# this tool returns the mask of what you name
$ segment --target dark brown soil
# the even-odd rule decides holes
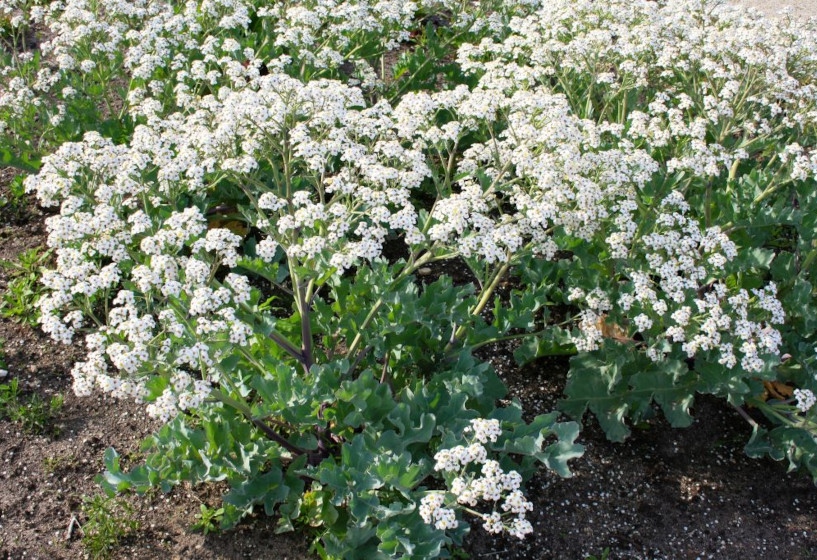
[[[521,541],[489,537],[485,532],[475,528],[466,547],[474,558],[541,559],[601,557],[605,549],[609,549],[609,558],[670,559],[806,559],[817,558],[817,491],[809,478],[799,473],[787,473],[784,465],[771,460],[751,460],[742,451],[751,432],[749,426],[723,402],[710,397],[698,397],[693,410],[696,421],[687,429],[673,429],[660,416],[634,429],[632,437],[623,444],[609,443],[595,421],[588,417],[579,441],[586,446],[584,456],[571,464],[575,477],[565,480],[545,471],[527,487],[535,507],[532,518],[536,537]],[[552,411],[564,385],[568,362],[561,358],[548,358],[521,370],[512,366],[509,359],[500,356],[495,362],[514,395],[520,399],[528,415]]]
[[[625,444],[610,444],[590,418],[581,438],[587,453],[571,464],[576,476],[564,481],[544,471],[527,486],[536,508],[532,515],[536,535],[523,542],[489,537],[475,525],[463,551],[473,558],[530,559],[583,559],[609,549],[609,558],[678,558],[817,559],[817,492],[808,477],[786,473],[783,464],[747,459],[741,449],[748,437],[748,426],[721,402],[702,398],[695,405],[696,422],[689,429],[675,430],[659,419],[641,425]],[[8,421],[0,420],[0,558],[74,559],[87,556],[76,523],[69,535],[72,516],[82,525],[81,498],[101,493],[93,478],[101,471],[103,450],[113,445],[123,455],[138,459],[139,442],[157,426],[145,418],[137,405],[97,397],[80,399],[71,394],[69,368],[81,354],[74,348],[57,346],[35,329],[2,319],[0,330],[10,377],[17,378],[25,395],[65,395],[65,404],[53,426],[58,435],[29,435]],[[166,495],[158,492],[145,496],[127,496],[141,525],[114,551],[113,558],[216,558],[307,559],[311,536],[305,533],[275,535],[275,520],[261,516],[246,522],[232,533],[204,535],[191,529],[201,503],[217,507],[221,488],[183,486]],[[530,415],[552,411],[564,385],[567,362],[561,358],[542,360],[523,369],[512,366],[509,347],[483,349]],[[0,222],[0,259],[12,259],[23,250],[44,245],[43,213],[29,207],[25,223]],[[0,287],[8,280],[0,270]]]

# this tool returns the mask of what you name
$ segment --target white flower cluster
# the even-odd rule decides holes
[[[4,85],[0,94],[0,135],[16,144],[35,150],[47,147],[47,140],[53,139],[53,130],[61,125],[68,115],[76,124],[77,115],[66,110],[84,98],[107,104],[119,97],[117,81],[111,77],[124,74],[121,53],[129,47],[128,33],[162,9],[163,3],[150,0],[127,2],[120,0],[61,0],[48,3],[12,0],[3,0],[0,4],[0,13],[16,6],[13,22],[21,27],[45,28],[46,41],[38,45],[39,55],[30,50],[17,51],[17,40],[3,46],[4,51],[11,50],[10,63],[0,70]]]
[[[817,50],[817,22],[787,18],[767,19],[755,11],[742,9],[724,1],[683,0],[668,2],[641,0],[611,0],[600,4],[593,0],[553,0],[528,16],[510,20],[511,34],[501,40],[462,45],[458,59],[463,68],[507,87],[526,88],[549,81],[558,84],[576,111],[585,110],[587,83],[592,83],[593,92],[613,107],[625,97],[639,96],[639,106],[616,116],[636,144],[669,150],[668,171],[685,170],[698,177],[717,176],[738,159],[746,158],[750,139],[783,132],[796,138],[801,127],[814,126],[817,116],[813,101],[817,88],[812,79],[814,54]],[[790,156],[792,178],[815,177],[814,159],[793,142]],[[743,142],[731,142],[729,137],[742,137]]]
[[[130,145],[117,145],[95,133],[88,133],[82,142],[65,144],[45,159],[40,173],[25,180],[27,189],[35,192],[43,205],[60,205],[60,214],[48,220],[49,244],[57,250],[57,268],[44,274],[44,283],[50,292],[40,301],[42,327],[56,340],[70,344],[76,332],[91,323],[106,325],[98,331],[105,338],[74,371],[76,392],[87,395],[94,386],[118,396],[145,397],[143,377],[160,371],[170,376],[179,366],[199,370],[203,382],[213,377],[214,345],[227,342],[237,348],[250,344],[253,328],[238,318],[241,306],[253,303],[247,277],[228,273],[224,287],[214,281],[218,267],[234,268],[243,256],[242,237],[225,228],[208,227],[207,219],[196,206],[170,212],[179,193],[201,197],[215,176],[254,177],[265,154],[277,153],[300,172],[321,177],[310,192],[282,186],[275,192],[252,193],[257,198],[257,224],[264,235],[257,254],[270,261],[279,247],[290,258],[322,268],[348,269],[360,260],[380,257],[388,233],[403,232],[410,246],[425,239],[417,226],[417,213],[409,195],[430,173],[422,153],[399,144],[387,104],[366,109],[360,90],[329,81],[301,82],[280,73],[257,77],[244,89],[222,88],[220,97],[197,101],[193,113],[169,115],[166,119],[137,127]],[[203,402],[174,389],[148,410],[165,419],[176,404],[183,408]],[[137,290],[102,317],[97,316],[93,303],[116,291],[122,283],[132,283]],[[124,385],[111,381],[110,365],[124,374]],[[278,142],[288,136],[287,146]]]
[[[678,192],[673,192],[661,202],[651,226],[642,225],[640,229],[650,231],[638,237],[638,228],[633,220],[622,213],[607,241],[612,246],[611,253],[621,252],[620,257],[628,256],[631,263],[644,263],[643,268],[629,268],[624,271],[630,282],[618,286],[618,310],[632,321],[635,331],[642,333],[649,346],[648,356],[657,361],[663,359],[665,351],[658,348],[662,340],[679,344],[690,359],[700,352],[714,352],[719,363],[731,369],[738,364],[747,372],[760,371],[765,366],[761,355],[778,355],[783,338],[774,326],[784,323],[785,314],[774,283],[753,291],[728,289],[723,277],[726,264],[738,256],[735,244],[716,226],[705,230],[689,214],[689,206]],[[599,321],[610,308],[608,302],[587,297],[579,326],[581,335],[574,340],[581,350],[597,349],[603,338]],[[574,302],[585,297],[580,292],[570,293]]]
[[[464,434],[473,434],[473,439],[482,444],[490,442],[496,442],[498,437],[502,435],[502,430],[500,424],[497,420],[476,418],[472,420],[469,426],[465,427],[463,431]]]
[[[605,313],[611,310],[612,306],[608,296],[601,289],[596,288],[589,293],[575,286],[568,292],[568,301],[584,307],[578,316],[578,326],[581,336],[574,337],[573,341],[578,351],[590,351],[598,349],[603,339],[603,333],[600,326],[603,322]]]
[[[428,146],[453,145],[470,130],[507,122],[509,127],[489,142],[472,144],[457,164],[457,173],[469,177],[458,182],[459,191],[437,204],[432,215],[436,222],[429,231],[430,239],[454,245],[466,256],[477,256],[489,262],[505,261],[525,247],[550,259],[558,250],[551,234],[556,229],[585,240],[591,239],[610,214],[611,205],[620,199],[631,199],[635,189],[643,186],[659,167],[646,152],[629,146],[611,148],[608,141],[619,131],[576,118],[564,96],[554,94],[544,87],[505,93],[502,86],[484,77],[473,91],[457,90],[445,95],[407,97],[396,110],[403,134],[411,133]],[[433,125],[435,115],[442,110],[455,113],[459,120],[449,122],[441,129]],[[488,178],[481,182],[475,180],[478,170]]]
[[[356,34],[367,34],[380,40],[380,47],[391,51],[409,38],[409,30],[420,5],[415,2],[397,2],[389,0],[367,1],[326,0],[318,2],[301,2],[292,5],[284,4],[273,5],[259,10],[259,15],[270,20],[273,26],[276,46],[282,47],[303,57],[317,68],[336,67],[343,63],[346,47]],[[318,50],[313,47],[316,43],[322,44]],[[366,63],[356,58],[355,64]]]
[[[123,102],[133,116],[161,120],[170,111],[185,108],[196,101],[203,86],[216,93],[221,86],[242,87],[266,69],[278,69],[289,64],[310,67],[310,78],[337,74],[342,66],[351,83],[367,89],[382,85],[382,78],[371,64],[370,57],[360,57],[359,50],[391,51],[408,41],[423,17],[440,17],[462,32],[478,36],[500,32],[511,14],[529,12],[533,4],[530,0],[507,2],[484,0],[477,6],[451,0],[425,0],[414,2],[396,2],[392,0],[309,0],[271,6],[254,0],[215,0],[175,3],[164,0],[57,0],[44,5],[30,0],[0,0],[0,12],[24,38],[26,27],[46,28],[47,41],[39,45],[43,58],[37,58],[31,50],[17,51],[16,38],[3,47],[11,50],[11,63],[0,69],[4,84],[0,91],[0,135],[29,148],[59,136],[50,134],[68,117],[75,120],[77,115],[65,109],[84,97],[106,107],[99,116],[109,119],[112,108]],[[132,85],[124,99],[119,88],[123,79]],[[40,139],[30,128],[45,129]],[[260,29],[248,30],[254,17]]]
[[[428,524],[433,524],[437,529],[444,530],[454,528],[459,524],[456,520],[456,515],[453,509],[443,507],[445,499],[444,495],[439,493],[432,493],[422,499],[419,511],[421,518]]]
[[[504,29],[504,24],[511,15],[527,13],[538,4],[538,0],[519,0],[500,2],[482,1],[466,4],[452,0],[397,1],[393,0],[306,0],[292,4],[276,4],[259,8],[257,14],[269,23],[269,32],[275,36],[274,45],[285,49],[290,55],[309,64],[319,73],[325,69],[335,69],[342,65],[354,67],[359,86],[366,88],[380,84],[380,80],[367,61],[357,56],[348,56],[358,49],[352,48],[361,36],[368,37],[382,52],[394,51],[411,39],[411,32],[416,29],[418,19],[424,14],[441,14],[451,27],[462,33],[469,31],[473,34],[500,34]]]
[[[254,303],[249,279],[233,269],[247,256],[271,262],[279,255],[310,270],[338,273],[382,256],[386,239],[399,235],[413,252],[438,249],[487,263],[507,262],[525,251],[553,259],[559,248],[556,239],[597,243],[628,265],[618,269],[628,282],[611,290],[574,291],[569,298],[580,306],[578,349],[595,350],[604,338],[599,321],[612,312],[627,316],[625,327],[642,334],[655,361],[665,354],[654,341],[678,343],[690,357],[713,350],[722,364],[757,372],[782,343],[775,326],[785,319],[773,285],[751,292],[727,290],[723,278],[738,249],[718,227],[702,228],[678,192],[646,204],[639,197],[660,171],[712,178],[750,154],[750,146],[727,145],[727,139],[745,133],[748,142],[781,123],[781,132],[814,122],[813,85],[781,73],[787,67],[797,76],[815,43],[807,25],[774,23],[766,31],[756,19],[718,5],[701,16],[728,48],[700,34],[695,18],[681,17],[703,3],[607,2],[506,2],[492,15],[478,7],[448,1],[394,2],[386,0],[310,1],[259,7],[245,0],[217,0],[171,5],[160,1],[66,0],[39,14],[56,31],[48,48],[57,62],[59,76],[16,77],[0,95],[33,99],[74,72],[88,79],[123,71],[133,80],[126,107],[137,124],[127,144],[117,144],[95,132],[59,147],[25,183],[46,206],[59,206],[61,214],[48,219],[49,244],[56,249],[56,268],[43,276],[48,293],[40,302],[43,329],[64,344],[92,328],[89,356],[75,368],[75,389],[82,395],[94,389],[145,399],[145,377],[195,374],[197,382],[217,383],[219,358],[253,344],[254,330],[243,310]],[[452,10],[452,25],[486,39],[459,49],[462,68],[477,75],[474,85],[370,103],[371,92],[363,86],[326,78],[347,63],[364,64],[350,54],[374,37],[381,49],[394,49],[422,12]],[[619,123],[582,115],[585,107],[556,86],[591,74],[603,91],[654,91],[641,111],[623,111]],[[255,238],[254,255],[245,254],[244,237],[207,219],[213,195],[224,186],[241,191]],[[172,384],[151,409],[156,415],[202,402],[203,388]],[[256,15],[276,46],[263,57],[244,41]],[[452,468],[487,460],[480,439],[447,457]],[[671,69],[706,69],[700,92],[682,92]],[[814,149],[791,143],[782,161],[808,173]],[[426,217],[413,193],[433,183],[440,195]],[[738,75],[749,71],[764,88],[742,95]],[[647,224],[639,213],[649,204],[656,218]],[[100,304],[121,291],[125,293],[111,309]],[[73,99],[78,91],[65,86],[60,95]],[[749,106],[753,116],[735,120]]]
[[[17,29],[26,26],[29,22],[32,10],[35,8],[29,0],[2,0],[0,3],[0,15],[11,25],[12,29]]]
[[[226,341],[238,347],[247,346],[254,335],[251,327],[237,316],[236,310],[251,298],[247,277],[228,273],[224,286],[214,286],[213,276],[219,265],[236,266],[240,237],[225,229],[209,228],[202,212],[194,207],[170,213],[162,220],[145,212],[142,196],[149,188],[140,178],[150,154],[131,147],[117,146],[91,132],[82,143],[64,144],[56,153],[46,158],[39,175],[27,178],[26,187],[36,191],[44,205],[61,203],[61,214],[48,219],[49,244],[57,250],[56,269],[45,272],[43,282],[50,292],[39,301],[42,326],[53,338],[67,344],[89,321],[104,325],[85,338],[89,353],[72,371],[75,393],[87,396],[94,389],[120,397],[142,400],[150,397],[144,384],[149,377],[164,371],[171,383],[161,396],[147,407],[148,414],[166,420],[182,410],[201,406],[217,373],[212,369],[222,352],[212,348]],[[105,316],[99,317],[93,303],[116,289],[124,279],[133,283],[134,290],[119,290]],[[84,199],[71,193],[80,185],[93,195]]]
[[[197,206],[174,210],[177,195],[201,196],[215,176],[252,177],[266,153],[295,158],[293,171],[322,177],[310,191],[286,188],[258,194],[258,223],[265,236],[257,254],[270,261],[279,247],[291,258],[322,268],[346,269],[360,260],[379,257],[388,232],[404,232],[409,245],[425,238],[417,227],[417,213],[408,196],[430,173],[422,153],[399,144],[387,104],[365,109],[361,91],[336,82],[314,81],[307,84],[278,73],[256,78],[244,89],[222,88],[220,97],[200,100],[189,114],[178,113],[137,127],[130,145],[119,145],[90,132],[81,142],[67,143],[45,158],[40,174],[26,178],[26,189],[35,192],[43,205],[60,206],[60,214],[48,219],[49,244],[57,250],[56,267],[42,278],[49,293],[40,300],[42,327],[56,340],[70,345],[75,335],[92,324],[103,325],[88,337],[89,355],[73,369],[75,392],[85,396],[95,389],[120,397],[147,399],[146,380],[157,374],[172,378],[195,373],[199,378],[186,384],[173,382],[148,408],[149,414],[166,420],[182,409],[199,407],[217,376],[214,366],[225,353],[249,345],[255,335],[252,327],[239,317],[243,305],[253,304],[248,278],[229,272],[222,286],[215,280],[218,267],[234,268],[243,256],[242,237],[225,228],[212,228]],[[110,308],[96,305],[125,284],[133,287],[120,292]],[[278,139],[289,136],[286,147]]]
[[[794,389],[794,396],[796,400],[796,405],[799,411],[804,413],[811,409],[817,401],[817,397],[813,393],[813,392],[807,389]]]
[[[534,530],[525,516],[534,506],[521,493],[522,476],[516,471],[505,472],[497,461],[488,458],[488,451],[484,445],[490,442],[496,442],[502,431],[499,421],[491,419],[474,419],[464,432],[469,435],[470,444],[439,451],[435,456],[435,470],[456,474],[449,486],[449,491],[456,501],[446,508],[446,494],[438,492],[430,493],[422,499],[419,511],[424,521],[442,530],[456,527],[455,507],[468,506],[466,510],[480,517],[484,522],[484,527],[488,532],[496,534],[504,532],[521,539]],[[480,513],[470,509],[477,506],[480,500],[493,504],[491,513]],[[479,465],[479,471],[473,471]]]

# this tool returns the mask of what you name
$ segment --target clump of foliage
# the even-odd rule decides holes
[[[67,453],[54,456],[50,456],[43,458],[42,464],[43,472],[46,474],[51,475],[74,468],[79,465],[79,461],[75,455],[71,453]]]
[[[202,531],[204,535],[218,531],[224,514],[224,508],[211,508],[204,504],[200,504],[200,513],[196,515],[197,522],[192,527],[192,529]]]
[[[60,394],[52,397],[47,401],[35,394],[24,398],[19,388],[19,381],[15,378],[6,383],[0,384],[0,418],[19,424],[27,433],[38,434],[50,433],[57,436],[58,428],[54,425],[54,421],[63,406],[63,398]]]
[[[108,490],[169,488],[183,481],[227,481],[220,527],[229,528],[257,507],[279,518],[281,531],[302,523],[318,528],[315,551],[332,558],[441,557],[456,549],[474,521],[490,533],[529,534],[524,482],[541,467],[569,477],[568,461],[581,455],[577,425],[550,412],[527,421],[489,364],[475,350],[511,340],[520,365],[550,354],[573,355],[561,410],[579,421],[589,409],[613,441],[628,437],[630,425],[661,411],[674,426],[688,426],[697,393],[719,395],[747,418],[754,430],[746,452],[770,455],[817,476],[815,260],[817,256],[817,23],[761,17],[716,1],[422,1],[347,0],[267,4],[248,0],[178,3],[155,0],[70,0],[43,7],[6,1],[4,10],[20,15],[20,25],[50,27],[52,37],[35,53],[18,45],[5,49],[8,92],[0,101],[0,153],[6,163],[27,171],[26,188],[59,213],[46,221],[56,266],[43,273],[39,323],[56,341],[88,348],[72,372],[77,395],[99,392],[140,401],[161,426],[145,443],[146,461],[125,473],[114,450],[106,452]],[[445,272],[455,265],[467,270],[467,280],[455,282]],[[419,272],[429,268],[440,273],[427,282]]]
[[[15,261],[0,260],[0,267],[6,269],[9,279],[4,293],[0,302],[0,315],[31,325],[37,324],[38,314],[37,302],[45,290],[40,283],[41,268],[50,256],[51,252],[35,248],[21,253]]]
[[[134,511],[130,504],[119,498],[98,495],[91,497],[85,497],[82,506],[82,513],[85,519],[81,526],[82,538],[82,543],[93,560],[99,560],[109,558],[120,544],[123,539],[137,530],[141,524],[133,518]]]
[[[23,175],[18,174],[9,180],[7,185],[8,193],[0,193],[0,215],[3,219],[13,223],[18,223],[24,221],[28,215],[29,206],[31,202],[25,191],[23,183]]]

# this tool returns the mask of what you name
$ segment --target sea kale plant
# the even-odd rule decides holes
[[[783,17],[773,20],[711,0],[624,1],[446,0],[169,1],[61,0],[48,4],[3,0],[0,9],[9,19],[0,94],[0,153],[4,162],[29,172],[25,188],[56,213],[46,221],[56,264],[44,273],[39,323],[57,341],[88,349],[71,373],[77,395],[101,393],[142,403],[158,429],[145,443],[146,463],[124,470],[115,451],[107,451],[104,484],[111,490],[169,488],[182,481],[226,481],[221,526],[228,528],[258,507],[279,518],[282,531],[304,525],[318,528],[314,549],[326,558],[440,558],[474,525],[521,538],[532,532],[523,485],[541,466],[568,477],[567,461],[581,455],[576,422],[558,421],[559,411],[530,418],[507,392],[486,358],[493,347],[511,348],[519,365],[552,354],[572,355],[561,411],[580,421],[588,408],[612,440],[623,440],[628,424],[662,412],[674,426],[689,426],[696,393],[720,396],[751,424],[750,455],[770,455],[817,476],[815,255],[817,250],[817,25]]]

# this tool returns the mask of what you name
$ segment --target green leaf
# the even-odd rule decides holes
[[[802,469],[808,472],[817,484],[817,440],[814,435],[805,429],[789,426],[778,426],[770,430],[756,425],[749,441],[743,450],[751,457],[758,458],[766,455],[777,461],[788,460],[788,471]]]
[[[263,504],[266,515],[272,515],[276,505],[284,501],[289,494],[290,489],[287,485],[282,483],[284,479],[283,473],[279,467],[273,467],[268,472],[255,474],[250,477],[242,479],[234,483],[231,489],[223,498],[225,504],[231,505],[244,514],[250,513],[255,504]]]
[[[770,268],[772,275],[777,281],[787,281],[796,276],[797,272],[795,254],[788,252],[781,252],[773,260]]]
[[[660,405],[665,416],[673,427],[686,427],[692,424],[693,418],[688,412],[694,400],[695,388],[695,376],[689,370],[686,364],[678,360],[667,359],[659,363],[639,364],[639,371],[633,375],[629,377],[634,394],[640,394],[645,399],[653,399]]]
[[[575,422],[565,422],[552,425],[551,429],[553,433],[557,438],[557,441],[546,447],[540,459],[545,465],[549,469],[555,472],[560,476],[564,478],[572,477],[572,473],[569,468],[567,462],[573,459],[581,457],[584,452],[584,446],[575,443],[580,431],[580,425]]]
[[[742,404],[746,396],[753,394],[759,394],[762,389],[759,382],[753,383],[754,387],[749,386],[751,382],[736,375],[724,366],[712,361],[696,360],[695,365],[695,370],[700,376],[699,391],[725,397],[733,405],[738,406]]]
[[[653,414],[651,403],[656,402],[674,427],[688,427],[693,420],[689,412],[696,391],[699,387],[699,380],[683,361],[669,358],[655,364],[641,353],[632,351],[628,346],[607,341],[603,348],[596,352],[580,354],[572,359],[565,393],[568,397],[559,402],[559,408],[575,419],[580,419],[587,408],[595,415],[608,438],[614,441],[623,441],[631,433],[624,420],[628,416],[636,422]]]
[[[31,154],[25,153],[19,156],[15,155],[10,149],[4,148],[0,148],[0,166],[13,167],[28,173],[36,173],[42,164],[40,158]]]
[[[627,438],[631,432],[623,421],[631,405],[627,401],[627,387],[618,385],[621,379],[621,357],[615,361],[609,361],[609,356],[598,353],[582,353],[572,358],[565,391],[566,398],[559,402],[559,409],[575,419],[581,419],[587,408],[594,414],[609,440],[620,442]]]
[[[103,461],[106,468],[106,472],[96,478],[97,483],[101,484],[106,492],[110,495],[130,489],[134,489],[138,492],[145,492],[151,485],[148,475],[148,468],[144,466],[135,467],[130,473],[124,473],[120,467],[120,456],[113,448],[109,448],[104,452]]]
[[[517,364],[521,366],[541,357],[557,355],[570,355],[576,353],[576,349],[570,334],[567,330],[554,326],[549,328],[545,333],[524,338],[522,342],[514,351],[514,358]]]

